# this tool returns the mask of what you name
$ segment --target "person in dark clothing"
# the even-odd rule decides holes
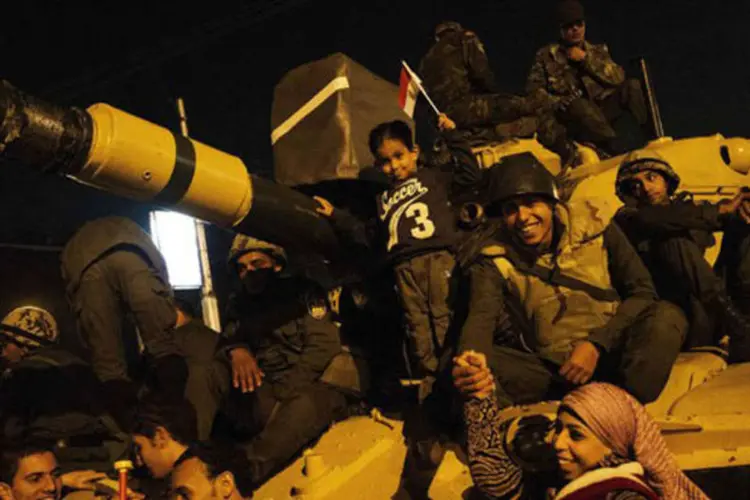
[[[182,459],[188,450],[189,446],[198,441],[198,431],[196,414],[190,403],[184,400],[179,402],[163,402],[152,396],[148,396],[140,401],[134,418],[134,425],[131,433],[134,447],[136,465],[146,467],[152,478],[163,479],[171,473],[176,463]]]
[[[120,430],[101,404],[102,392],[101,384],[88,365],[76,356],[56,345],[58,334],[54,317],[46,310],[33,306],[22,306],[11,311],[0,324],[0,342],[2,346],[2,361],[6,368],[0,381],[0,433],[4,439],[14,442],[41,441],[55,443],[53,449],[63,470],[94,469],[102,472],[111,471],[111,464],[125,454],[127,447],[127,436]]]
[[[564,127],[558,130],[577,140],[592,143],[608,154],[619,154],[624,152],[612,123],[627,110],[641,126],[646,124],[648,117],[643,92],[639,80],[626,78],[624,69],[612,60],[607,46],[589,43],[585,38],[586,24],[583,6],[576,0],[564,0],[558,3],[558,21],[560,28],[560,41],[541,48],[537,53],[527,80],[526,91],[530,93],[541,91],[547,96],[558,120]]]
[[[178,319],[173,333],[175,341],[183,354],[188,367],[188,376],[185,389],[185,398],[192,403],[195,409],[197,421],[197,437],[202,441],[210,438],[215,418],[220,407],[222,398],[229,388],[230,382],[229,370],[225,362],[216,358],[216,351],[220,337],[219,333],[206,326],[200,319],[193,317],[193,310],[177,299],[176,306]]]
[[[615,214],[615,219],[638,252],[652,276],[659,296],[678,305],[688,317],[691,326],[685,347],[718,346],[725,332],[729,334],[729,362],[750,361],[750,253],[750,193],[743,191],[732,199],[713,204],[693,202],[688,193],[676,193],[680,182],[679,176],[664,158],[654,151],[640,150],[626,156],[619,168],[616,183],[616,194],[626,204]],[[704,257],[705,250],[715,244],[713,232],[723,232],[722,245],[716,268],[726,277],[726,284],[714,271]]]
[[[665,384],[682,343],[687,325],[683,313],[673,305],[658,301],[650,276],[622,231],[611,220],[614,213],[603,200],[589,199],[567,203],[560,202],[553,177],[532,154],[523,153],[507,157],[490,170],[488,218],[500,218],[502,224],[494,243],[485,247],[469,266],[470,292],[469,312],[462,329],[459,352],[471,350],[485,354],[498,381],[498,399],[503,406],[540,401],[594,379],[610,380],[625,388],[643,402],[655,401]]]
[[[470,131],[478,137],[486,136],[491,140],[506,139],[510,137],[530,136],[538,130],[540,142],[560,155],[563,165],[574,161],[575,147],[566,141],[565,131],[555,120],[544,94],[536,90],[527,97],[499,92],[489,61],[482,43],[474,32],[467,31],[457,22],[443,22],[435,28],[435,42],[421,61],[419,71],[423,79],[423,85],[441,111],[453,119],[458,129]]]
[[[187,376],[187,366],[173,334],[177,318],[164,260],[148,234],[130,219],[119,217],[105,217],[87,223],[68,241],[62,253],[62,272],[68,298],[77,320],[80,334],[89,353],[93,370],[106,387],[107,407],[124,427],[137,400],[137,388],[129,375],[125,352],[136,347],[126,345],[122,328],[125,318],[132,319],[143,341],[154,387],[165,397],[179,399],[183,397]]]
[[[242,283],[242,290],[234,296],[227,317],[227,324],[218,346],[219,354],[227,359],[231,367],[231,383],[234,389],[230,397],[237,405],[226,412],[240,438],[249,440],[243,445],[250,461],[253,480],[258,484],[290,459],[308,442],[316,437],[331,423],[342,416],[346,408],[346,397],[338,389],[321,381],[321,377],[331,362],[342,350],[337,326],[331,321],[325,294],[314,290],[300,278],[282,276],[286,263],[286,254],[280,247],[238,234],[230,252],[230,264]]]
[[[406,123],[399,121],[383,123],[370,132],[370,147],[378,165],[391,180],[392,186],[378,197],[378,213],[389,262],[394,268],[399,295],[406,318],[409,355],[414,378],[428,378],[434,381],[450,323],[451,307],[449,302],[450,282],[455,265],[453,250],[459,238],[455,215],[449,201],[451,192],[477,186],[482,178],[481,171],[469,147],[455,131],[455,124],[445,115],[440,116],[440,127],[444,132],[453,160],[443,168],[418,168],[419,148],[414,142],[412,132]],[[319,198],[322,213],[329,216],[339,232],[356,234],[357,229],[346,212],[334,209],[328,202]]]

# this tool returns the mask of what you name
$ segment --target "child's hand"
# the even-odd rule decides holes
[[[449,130],[453,130],[456,128],[456,124],[445,114],[441,112],[438,119],[438,128],[442,131]]]
[[[333,205],[327,200],[321,197],[317,196],[313,196],[313,199],[317,202],[319,206],[316,210],[319,213],[328,217],[332,216],[334,209]]]

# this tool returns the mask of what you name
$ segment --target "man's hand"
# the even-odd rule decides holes
[[[482,399],[489,397],[495,388],[495,384],[494,377],[487,364],[485,355],[471,351],[467,351],[454,358],[454,366],[452,371],[452,375],[454,380],[454,385],[458,391],[466,397]]]
[[[74,471],[61,475],[60,480],[61,478],[62,485],[68,488],[78,490],[95,490],[96,482],[107,477],[106,474],[90,470],[81,470],[79,471]]]
[[[327,217],[332,216],[334,209],[333,205],[327,200],[321,197],[317,196],[313,196],[313,199],[318,203],[318,207],[316,209],[317,212]]]
[[[252,392],[262,385],[262,379],[265,375],[259,367],[255,358],[249,350],[243,347],[233,348],[229,353],[232,367],[233,383],[234,388],[241,389],[243,393]]]
[[[599,351],[595,345],[588,341],[582,341],[577,344],[567,360],[560,370],[559,374],[572,384],[579,385],[587,383],[593,375],[597,365],[600,356]]]
[[[734,214],[741,218],[746,224],[750,224],[750,191],[743,190],[730,200],[724,200],[718,204],[719,213],[722,215],[727,215]]]
[[[438,118],[438,128],[442,131],[448,130],[452,130],[456,129],[456,125],[445,113],[441,113]]]
[[[577,46],[574,46],[567,49],[567,58],[573,61],[578,62],[582,61],[586,56],[586,52],[581,48]]]

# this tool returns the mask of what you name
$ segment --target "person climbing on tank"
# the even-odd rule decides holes
[[[696,203],[689,192],[677,192],[681,178],[668,162],[656,151],[638,150],[625,156],[618,170],[616,181],[616,194],[625,205],[615,214],[615,219],[638,252],[652,276],[659,296],[679,306],[689,318],[690,328],[685,348],[689,348],[719,345],[725,333],[729,335],[729,359],[730,363],[750,361],[750,192],[743,190],[731,199],[725,199],[717,203]],[[704,251],[715,244],[713,232],[723,232],[721,249],[716,265],[717,274],[704,257]]]
[[[61,256],[63,278],[66,284],[66,292],[94,371],[105,386],[106,404],[122,428],[126,429],[137,399],[138,387],[129,374],[127,352],[137,353],[137,338],[124,335],[122,326],[127,318],[131,319],[143,342],[153,390],[160,392],[164,398],[183,399],[188,373],[187,364],[173,334],[178,318],[164,260],[150,236],[137,224],[128,218],[113,216],[96,219],[85,224],[67,241]]]
[[[530,136],[537,132],[540,143],[560,155],[563,166],[576,162],[576,148],[566,137],[564,128],[555,119],[545,94],[538,89],[526,96],[520,96],[499,92],[496,81],[483,45],[476,33],[465,29],[457,22],[448,21],[438,24],[435,29],[435,42],[422,59],[419,68],[424,87],[439,108],[454,121],[459,130],[475,132],[486,129],[490,130],[489,139]],[[483,137],[482,133],[473,133],[478,137]]]
[[[54,450],[63,470],[92,469],[102,472],[111,471],[112,463],[123,456],[127,449],[127,435],[119,428],[102,403],[102,386],[89,365],[72,353],[58,345],[59,334],[57,321],[48,310],[32,305],[25,305],[9,311],[0,324],[0,341],[3,369],[3,374],[0,380],[0,435],[2,439],[14,442],[44,441],[54,443]]]
[[[457,387],[465,398],[464,413],[466,422],[469,466],[474,484],[485,498],[504,499],[512,498],[570,500],[582,499],[633,500],[680,499],[703,500],[709,498],[681,470],[662,437],[659,426],[640,403],[622,389],[610,384],[598,382],[576,388],[563,398],[554,421],[542,414],[521,416],[499,411],[495,391],[495,381],[484,354],[467,352],[455,359],[453,373]]]
[[[493,242],[474,255],[460,260],[467,263],[470,291],[468,315],[462,329],[458,352],[472,350],[484,354],[497,380],[497,399],[501,406],[535,402],[554,397],[592,380],[611,381],[623,387],[644,403],[654,401],[663,389],[682,344],[687,324],[685,317],[676,306],[658,300],[650,276],[627,239],[612,218],[615,212],[605,201],[593,198],[567,203],[561,201],[553,176],[530,152],[506,157],[489,171],[489,203],[485,210],[490,220],[499,219],[500,227]]]
[[[608,47],[603,44],[593,44],[586,40],[586,23],[583,5],[577,0],[561,0],[557,6],[557,17],[560,40],[542,48],[537,52],[527,80],[526,93],[542,92],[547,96],[558,120],[563,126],[562,131],[575,140],[591,143],[607,154],[621,154],[626,149],[612,125],[625,112],[630,113],[642,128],[647,122],[648,114],[642,89],[639,80],[626,78],[624,69],[611,58]]]
[[[321,379],[330,363],[342,350],[338,329],[331,319],[325,293],[303,278],[288,271],[286,252],[280,246],[238,234],[232,244],[229,257],[230,267],[241,285],[230,301],[227,322],[217,349],[230,365],[229,383],[233,389],[224,412],[232,431],[241,440],[251,464],[251,476],[258,485],[298,452],[305,444],[318,436],[335,420],[344,416],[347,404],[346,396],[337,388]]]

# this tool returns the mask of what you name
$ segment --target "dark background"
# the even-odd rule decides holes
[[[252,172],[271,176],[270,109],[274,85],[288,70],[340,50],[384,78],[397,82],[400,58],[415,67],[430,44],[436,22],[453,19],[480,34],[500,83],[509,91],[521,91],[536,48],[556,38],[553,1],[410,1],[274,0],[194,2],[104,2],[83,7],[74,2],[28,0],[4,6],[0,34],[2,58],[0,77],[31,93],[62,104],[85,106],[102,101],[178,131],[175,97],[185,98],[191,137],[241,157]],[[721,133],[728,136],[748,136],[750,42],[745,39],[750,21],[750,2],[610,1],[587,2],[588,38],[595,42],[607,41],[614,58],[623,63],[640,54],[648,57],[667,134],[680,137]],[[0,244],[61,245],[84,221],[107,214],[127,215],[146,226],[149,207],[96,191],[57,177],[48,177],[13,166],[1,166],[0,171]],[[0,253],[1,313],[18,301],[34,300],[34,294],[59,294],[59,284],[51,281],[33,291],[38,280],[20,277],[34,273],[57,274],[54,253],[43,259],[44,272]],[[208,244],[221,297],[227,286],[222,276],[230,235],[211,227]],[[30,290],[19,297],[22,282]]]

